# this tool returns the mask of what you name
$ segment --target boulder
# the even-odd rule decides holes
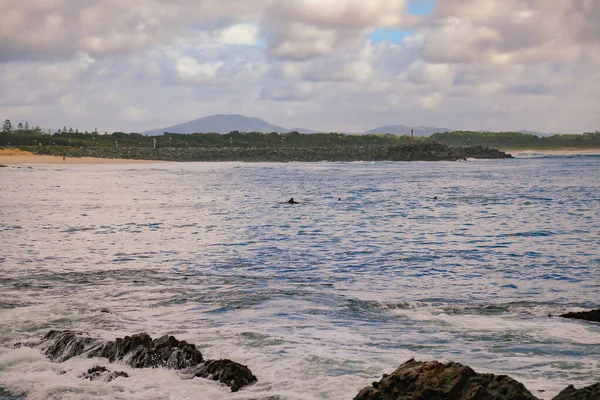
[[[94,338],[84,333],[72,331],[59,331],[51,330],[39,343],[27,344],[18,343],[15,347],[26,346],[39,348],[51,361],[62,362],[74,357],[81,356],[105,358],[110,362],[120,362],[135,368],[163,368],[181,370],[193,368],[192,375],[221,382],[230,387],[232,391],[236,391],[245,386],[253,383],[258,380],[247,367],[230,360],[205,360],[195,345],[179,340],[172,336],[166,335],[154,340],[146,332],[110,341]],[[103,374],[107,371],[88,371],[93,377],[95,372]]]
[[[560,317],[566,318],[579,319],[594,322],[600,322],[600,309],[594,309],[596,310],[577,312],[571,312],[560,315]]]
[[[452,362],[443,364],[436,361],[422,362],[411,359],[404,363],[390,375],[384,375],[380,381],[373,382],[372,386],[362,389],[354,399],[359,400],[513,400],[537,400],[521,383],[505,375],[481,374],[477,373],[467,366]]]
[[[105,382],[109,382],[117,378],[121,377],[128,378],[129,376],[128,374],[122,371],[111,371],[105,367],[97,365],[87,370],[89,371],[85,372],[87,373],[81,375],[80,378],[85,379],[92,381],[101,380]]]
[[[249,368],[227,359],[223,359],[219,360],[209,360],[185,371],[185,373],[192,375],[194,377],[198,377],[205,378],[221,382],[231,387],[232,392],[236,392],[243,387],[256,381],[256,377],[252,373]]]
[[[573,385],[570,385],[558,394],[553,400],[600,400],[600,383],[599,383],[580,389],[575,389]]]

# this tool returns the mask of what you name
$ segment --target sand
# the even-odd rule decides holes
[[[146,163],[164,162],[165,161],[122,159],[94,158],[90,157],[83,157],[79,158],[71,157],[66,157],[64,161],[62,156],[39,155],[35,155],[31,153],[15,150],[6,151],[0,149],[0,165],[11,165],[34,164],[123,164]]]
[[[568,149],[546,150],[536,150],[533,149],[529,150],[503,150],[507,153],[515,157],[520,155],[535,154],[558,155],[600,155],[600,149],[582,149],[572,150]]]

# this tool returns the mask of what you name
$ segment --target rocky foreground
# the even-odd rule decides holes
[[[38,343],[17,343],[15,347],[27,346],[39,349],[51,360],[59,363],[74,357],[104,358],[111,363],[117,362],[136,368],[164,368],[178,370],[182,378],[189,379],[200,377],[220,382],[230,387],[233,393],[258,381],[248,367],[230,360],[205,360],[196,346],[166,335],[154,340],[146,332],[110,341],[91,337],[85,333],[51,330]],[[538,400],[521,383],[505,375],[479,374],[467,366],[452,362],[445,364],[434,361],[422,362],[411,359],[401,365],[392,374],[384,374],[382,379],[364,388],[355,396],[353,400]],[[600,382],[578,390],[571,385],[558,394],[552,400],[600,400]],[[108,382],[129,377],[124,371],[113,371],[104,366],[96,365],[78,376],[83,379]],[[589,312],[575,313],[582,319],[586,319]],[[600,310],[592,310],[593,315]]]
[[[94,338],[86,334],[72,331],[59,331],[51,330],[40,342],[24,344],[18,343],[16,347],[25,346],[39,348],[51,361],[62,362],[74,357],[83,356],[90,358],[106,358],[110,363],[119,362],[135,368],[163,368],[179,370],[182,377],[187,378],[201,377],[220,382],[230,387],[232,392],[238,391],[245,386],[255,383],[257,379],[247,367],[233,361],[225,359],[217,360],[205,360],[195,345],[166,335],[154,340],[146,333],[136,334],[110,341]],[[113,372],[102,366],[95,366],[80,377],[84,379],[95,380],[101,379],[107,381],[122,377],[129,377],[125,372]]]
[[[40,148],[32,147],[31,150],[37,154],[55,155],[71,157],[85,157],[175,161],[235,161],[258,162],[283,162],[296,161],[300,162],[333,161],[447,161],[467,160],[467,158],[494,159],[512,158],[512,156],[501,151],[480,146],[454,147],[437,143],[419,143],[412,145],[384,146],[328,147],[318,148],[274,147],[257,148],[236,147],[226,148],[218,147],[204,148],[151,148],[147,147],[133,148],[116,148],[97,147],[65,149],[45,146]]]
[[[364,387],[353,400],[538,400],[535,396],[526,389],[524,385],[505,375],[483,374],[477,373],[467,366],[452,362],[443,364],[436,361],[422,362],[411,359],[404,363],[390,375],[384,374],[381,380],[373,383],[370,387]],[[558,394],[553,400],[600,400],[600,383],[581,389],[576,389],[571,385]]]

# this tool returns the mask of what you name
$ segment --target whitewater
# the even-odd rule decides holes
[[[530,154],[513,160],[471,160],[467,162],[293,163],[174,163],[14,166],[0,169],[0,399],[348,399],[408,359],[458,361],[480,372],[507,374],[523,383],[536,396],[548,400],[570,383],[580,388],[600,381],[600,324],[558,318],[559,313],[600,308],[600,156],[538,156]],[[168,334],[197,345],[206,358],[228,358],[248,366],[259,382],[236,393],[220,383],[202,379],[182,379],[175,370],[136,369],[99,359],[77,358],[55,364],[34,348],[14,348],[15,343],[38,340],[51,329],[74,329],[108,340],[145,331],[154,337]],[[96,364],[127,372],[131,376],[109,382],[81,380],[78,375]],[[286,204],[292,196],[299,204]]]

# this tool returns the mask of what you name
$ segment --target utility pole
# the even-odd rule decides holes
[[[411,144],[414,144],[414,131],[415,130],[411,129]]]

